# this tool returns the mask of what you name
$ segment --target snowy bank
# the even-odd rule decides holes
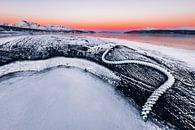
[[[192,61],[187,63],[178,57],[170,56],[171,50],[165,52],[154,46],[156,50],[152,50],[152,46],[144,47],[141,43],[129,42],[123,40],[105,39],[90,37],[63,36],[53,35],[41,35],[39,36],[29,36],[17,38],[13,40],[8,40],[0,43],[0,62],[1,68],[11,68],[6,66],[20,64],[15,61],[39,60],[48,59],[54,57],[65,57],[86,59],[106,67],[121,79],[115,85],[116,89],[122,92],[126,97],[134,100],[137,105],[141,108],[152,93],[162,84],[167,80],[167,77],[160,71],[150,67],[137,64],[121,64],[114,65],[108,64],[102,61],[102,54],[109,48],[114,46],[105,57],[108,60],[112,61],[131,60],[135,60],[147,62],[163,68],[171,72],[175,79],[174,85],[160,97],[152,109],[152,113],[151,118],[157,118],[161,120],[164,120],[176,126],[181,129],[194,129],[195,119],[194,120],[195,102],[195,72],[192,65]],[[1,69],[3,70],[2,74],[8,74],[11,70]],[[53,63],[48,62],[49,66]],[[191,53],[192,57],[195,54]]]

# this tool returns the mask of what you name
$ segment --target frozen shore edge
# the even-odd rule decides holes
[[[7,63],[9,63],[17,61],[26,60],[35,60],[46,59],[59,56],[75,58],[81,58],[89,60],[97,63],[101,65],[106,67],[117,75],[121,79],[116,88],[122,92],[126,96],[133,99],[139,106],[143,105],[147,99],[150,94],[155,90],[166,80],[166,76],[160,72],[151,68],[146,67],[138,65],[109,65],[102,62],[101,57],[103,53],[109,47],[113,44],[116,44],[116,42],[111,42],[107,40],[94,38],[90,37],[81,37],[69,36],[65,37],[54,35],[50,35],[48,36],[29,36],[5,42],[0,44],[0,62],[1,68],[11,65]],[[195,111],[195,90],[194,84],[195,78],[195,72],[192,70],[182,62],[175,59],[159,53],[157,56],[152,55],[152,53],[147,53],[147,51],[140,50],[135,48],[126,47],[119,45],[114,48],[106,58],[110,60],[121,60],[130,59],[139,60],[152,63],[160,66],[167,69],[173,73],[174,77],[176,77],[176,81],[172,88],[169,90],[162,96],[154,107],[153,113],[154,113],[156,117],[171,123],[180,128],[191,129],[195,128],[194,123],[195,125],[193,112]],[[8,71],[4,69],[0,69],[4,71]],[[5,72],[2,72],[2,76]]]

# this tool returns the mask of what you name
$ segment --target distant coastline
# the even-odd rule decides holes
[[[191,35],[195,35],[195,30],[160,30],[156,29],[158,30],[135,30],[124,32],[126,34],[178,34]]]
[[[20,21],[13,24],[1,23],[0,26],[0,34],[3,34],[3,31],[12,31],[27,32],[31,33],[35,32],[55,33],[98,33],[102,34],[103,33],[108,34],[106,33],[119,34],[172,34],[191,35],[195,35],[195,28],[193,27],[185,27],[167,28],[146,28],[134,30],[122,30],[118,31],[114,30],[104,30],[100,31],[94,30],[73,29],[69,27],[63,26],[58,26],[52,25],[48,26],[40,25],[41,24],[25,21]]]
[[[17,31],[32,32],[30,33],[37,32],[47,32],[45,33],[50,32],[56,32],[61,33],[59,32],[64,33],[96,33],[93,31],[89,31],[85,30],[87,31],[83,30],[46,30],[38,29],[30,28],[16,27],[10,26],[0,25],[0,32],[5,31]]]

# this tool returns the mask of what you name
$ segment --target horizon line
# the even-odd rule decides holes
[[[186,27],[190,27],[195,28],[195,25],[182,25],[178,26],[174,25],[166,26],[139,26],[141,27],[136,26],[132,27],[134,26],[129,26],[129,28],[127,24],[115,23],[116,26],[113,25],[115,24],[111,25],[113,26],[103,27],[103,23],[101,28],[100,24],[101,25],[100,23],[99,27],[97,24],[96,26],[93,24],[91,24],[95,26],[93,26],[89,25],[89,26],[78,28],[80,27],[74,27],[74,25],[66,24],[66,22],[55,21],[51,20],[51,22],[41,21],[35,19],[29,20],[31,19],[3,19],[2,21],[0,17],[0,23],[9,23],[7,24],[11,23],[12,24],[22,21],[32,22],[38,24],[42,26],[52,25],[56,26],[60,26],[69,27],[76,30],[77,29],[81,30],[85,30],[102,31],[123,31],[134,30],[138,30],[150,28],[159,29],[173,28]],[[80,26],[82,26],[82,22],[81,24]],[[76,25],[78,26],[80,25]]]

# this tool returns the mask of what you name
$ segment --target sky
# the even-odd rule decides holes
[[[165,28],[170,27],[187,26],[191,26],[195,27],[195,0],[0,0],[0,22],[13,23],[17,21],[24,20],[35,22],[44,25],[49,25],[51,24],[67,26],[77,29],[102,30],[123,30],[143,28],[150,27]]]

